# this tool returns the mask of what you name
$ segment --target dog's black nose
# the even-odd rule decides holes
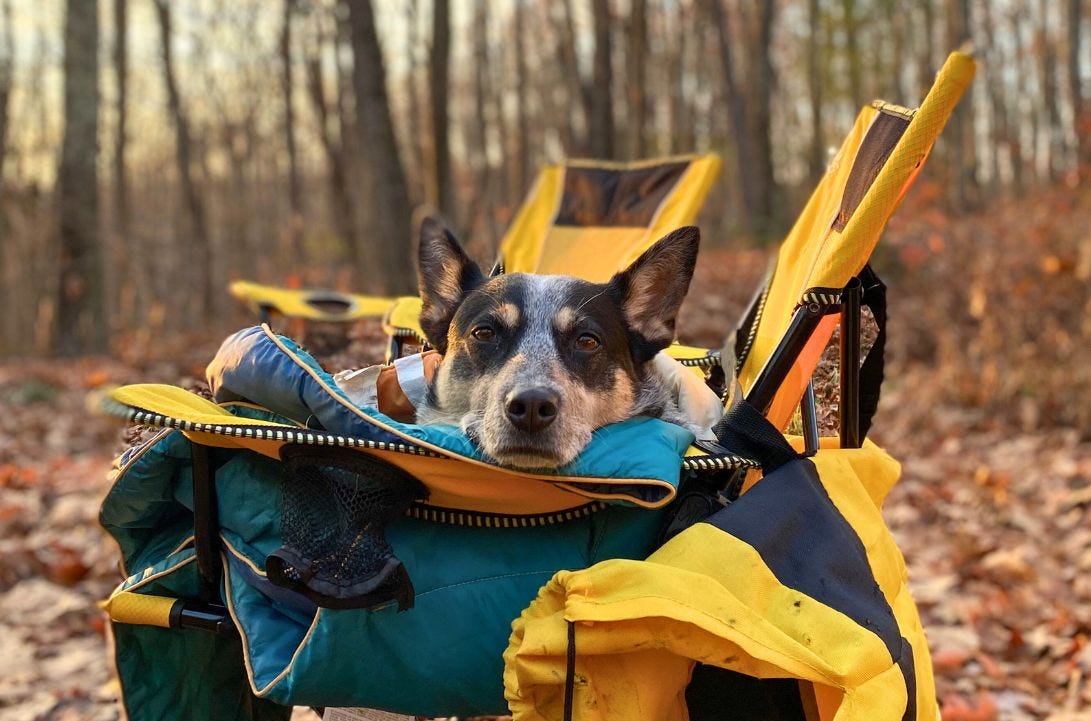
[[[507,398],[506,407],[506,414],[510,422],[518,429],[527,432],[537,432],[549,426],[555,419],[558,413],[559,397],[555,392],[543,387],[537,387],[510,393]]]

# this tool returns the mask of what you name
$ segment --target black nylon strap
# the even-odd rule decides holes
[[[875,341],[860,369],[859,383],[860,395],[859,424],[860,438],[866,437],[871,425],[880,400],[881,388],[884,377],[887,318],[886,295],[886,286],[868,265],[858,276],[863,286],[862,304],[870,308],[878,329]]]
[[[764,473],[768,474],[785,463],[801,457],[787,442],[781,433],[765,419],[761,412],[746,402],[739,402],[726,412],[719,422],[712,429],[720,444],[737,454],[757,460],[761,463]]]
[[[569,620],[567,632],[567,662],[565,684],[563,717],[564,721],[572,721],[573,715],[573,705],[575,674],[576,651],[575,646],[575,623]]]

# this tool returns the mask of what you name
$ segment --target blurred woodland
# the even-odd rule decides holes
[[[189,0],[1,0],[0,5],[0,265],[3,269],[0,355],[99,352],[134,329],[180,330],[238,317],[224,285],[238,277],[389,293],[413,293],[412,220],[421,208],[441,211],[486,262],[541,164],[567,157],[630,158],[713,150],[724,154],[725,170],[702,221],[707,246],[775,241],[794,217],[861,104],[877,97],[913,107],[949,50],[972,38],[983,68],[930,163],[930,178],[946,188],[936,207],[955,214],[981,209],[1058,181],[1073,183],[1087,148],[1082,78],[1091,72],[1083,3],[1039,0],[805,0],[753,3],[734,0],[392,0],[380,3],[367,0]]]
[[[114,383],[154,381],[194,385],[224,334],[255,321],[226,292],[232,279],[382,293],[414,293],[413,232],[422,212],[441,212],[486,265],[541,164],[569,157],[634,158],[708,150],[722,153],[725,166],[702,215],[702,257],[679,326],[682,341],[718,347],[757,286],[777,242],[794,218],[861,105],[876,97],[915,107],[949,50],[972,40],[979,72],[916,184],[889,226],[871,263],[891,288],[887,383],[872,437],[905,463],[903,478],[887,501],[886,516],[905,553],[933,652],[944,721],[1091,721],[1091,317],[1091,31],[1086,0],[383,0],[0,0],[0,496],[0,719],[117,719],[103,646],[103,619],[93,605],[117,582],[116,552],[94,527],[107,464],[119,447],[118,427],[85,411],[86,392]],[[385,345],[377,322],[352,328],[350,345],[330,368],[378,361]]]

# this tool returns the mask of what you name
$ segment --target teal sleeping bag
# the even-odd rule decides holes
[[[360,706],[423,716],[507,714],[502,682],[503,658],[513,621],[559,569],[582,569],[608,558],[642,559],[649,554],[659,533],[663,511],[608,498],[559,514],[530,517],[464,514],[405,516],[387,527],[386,538],[410,575],[415,592],[412,608],[399,612],[395,604],[372,609],[322,609],[300,594],[269,582],[265,559],[283,543],[284,488],[294,482],[281,461],[250,450],[213,448],[224,563],[223,597],[239,630],[238,639],[191,631],[113,623],[115,657],[129,719],[285,719],[291,705]],[[100,521],[120,545],[127,579],[120,587],[128,591],[192,598],[196,587],[192,521],[192,472],[188,439],[180,430],[168,430],[120,458],[113,486],[103,504]],[[337,391],[329,376],[298,347],[259,328],[230,337],[210,367],[210,383],[234,418],[298,423],[327,432],[381,440],[395,425],[371,426],[366,419],[380,416],[372,408],[351,412],[329,398]],[[681,460],[693,437],[687,430],[655,419],[639,418],[601,430],[581,457],[556,473],[579,478],[594,499],[596,476],[616,489],[617,480],[654,478],[676,488]],[[456,428],[396,427],[434,447],[481,461],[479,451]]]

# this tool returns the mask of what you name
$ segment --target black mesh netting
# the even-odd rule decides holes
[[[298,591],[322,606],[332,608],[370,608],[396,600],[403,611],[413,605],[413,589],[407,572],[385,538],[386,525],[403,516],[412,501],[427,496],[425,488],[412,476],[392,464],[362,452],[339,448],[286,445],[280,454],[288,470],[282,482],[282,525],[283,545],[266,559],[267,574],[273,583]]]

